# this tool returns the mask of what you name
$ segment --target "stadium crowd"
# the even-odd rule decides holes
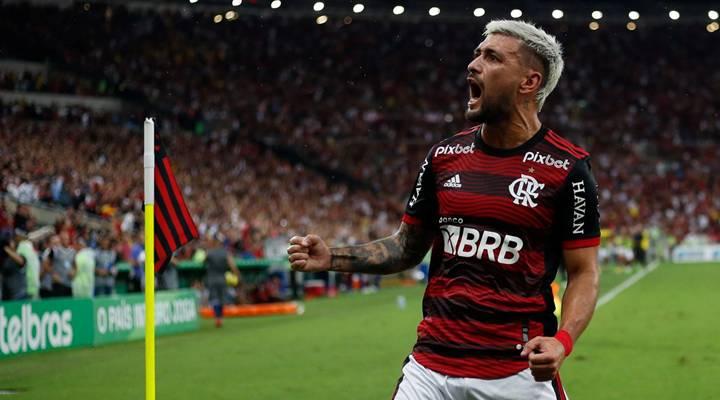
[[[389,234],[397,225],[420,162],[433,143],[462,129],[467,89],[465,68],[482,32],[482,23],[412,23],[364,20],[339,20],[316,26],[314,19],[245,17],[213,25],[210,15],[167,11],[136,11],[94,4],[89,9],[14,6],[12,12],[0,14],[0,56],[50,64],[53,70],[54,85],[34,75],[0,75],[0,89],[115,95],[157,116],[190,208],[203,234],[223,233],[244,257],[263,257],[262,240],[311,231],[330,239],[332,243],[356,243]],[[718,154],[720,72],[712,67],[720,42],[701,25],[643,26],[632,32],[619,25],[591,31],[586,27],[558,22],[545,26],[565,44],[566,68],[562,79],[540,115],[546,125],[590,150],[600,190],[602,226],[617,235],[631,236],[648,226],[659,227],[679,240],[689,233],[701,233],[720,241],[720,158]],[[141,138],[138,114],[104,114],[77,107],[44,107],[20,103],[3,103],[0,114],[2,190],[23,202],[41,201],[98,214],[112,221],[114,236],[130,235],[139,228],[142,196],[140,160]],[[693,40],[669,40],[681,34]]]
[[[54,74],[49,74],[45,72],[39,72],[25,71],[18,73],[11,71],[0,71],[0,90],[23,92],[53,93],[86,96],[95,96],[106,95],[107,88],[102,82],[98,84],[97,88],[90,86],[91,82],[76,77],[65,73]]]
[[[28,205],[19,202],[14,213],[9,212],[7,197],[0,200],[0,299],[4,301],[42,298],[111,296],[119,292],[141,292],[144,288],[144,266],[145,253],[142,233],[137,231],[127,232],[92,227],[71,208],[57,218],[54,224],[32,231],[37,224]],[[197,289],[204,305],[208,301],[207,283],[201,274],[193,273],[181,279],[179,269],[183,262],[200,263],[206,268],[210,260],[209,254],[213,249],[222,248],[236,259],[259,256],[243,250],[241,241],[233,241],[221,234],[207,235],[175,253],[169,263],[156,274],[155,290],[172,290],[187,286]],[[235,279],[227,288],[228,299],[238,304],[281,301],[288,296],[279,273],[271,271],[263,274],[251,271],[249,276],[234,269]]]
[[[177,179],[181,182],[191,210],[203,234],[213,235],[219,232],[231,238],[255,242],[246,249],[256,256],[262,256],[261,239],[283,235],[287,230],[300,231],[312,228],[326,235],[353,242],[377,235],[376,231],[385,231],[396,222],[386,215],[389,203],[367,191],[352,191],[347,183],[335,182],[300,164],[294,164],[277,156],[262,145],[244,141],[226,131],[217,131],[202,137],[181,134],[168,136],[167,140],[172,143],[170,153]],[[11,108],[6,107],[7,114],[0,119],[0,140],[11,145],[0,150],[3,154],[2,179],[4,191],[22,202],[43,201],[97,214],[112,220],[115,232],[134,232],[140,227],[142,206],[142,170],[132,167],[138,163],[137,148],[142,147],[142,136],[137,134],[138,126],[119,127],[112,123],[94,122],[88,125],[70,122],[63,118],[39,121],[15,116]],[[342,219],[352,220],[353,230],[335,222]],[[395,216],[401,210],[401,206],[394,206]]]

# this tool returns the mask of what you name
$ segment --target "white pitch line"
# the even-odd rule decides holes
[[[659,266],[658,262],[651,262],[647,268],[642,269],[627,279],[599,298],[597,303],[596,308],[597,309],[611,301],[621,293],[639,281],[653,271]]]

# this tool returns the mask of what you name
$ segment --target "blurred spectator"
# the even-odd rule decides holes
[[[108,296],[114,294],[115,280],[117,273],[117,269],[116,264],[118,260],[115,248],[115,244],[106,233],[100,238],[99,247],[96,251],[95,255],[96,259],[95,278],[95,296]]]
[[[131,268],[129,273],[128,292],[142,292],[144,289],[144,264],[146,255],[144,248],[144,236],[143,232],[138,232],[131,246],[130,255]]]
[[[78,298],[89,298],[93,297],[95,285],[96,255],[94,250],[88,246],[82,238],[77,242],[80,249],[75,256],[74,265],[74,270],[72,276],[72,296]]]
[[[46,270],[49,270],[48,274],[49,278],[43,278],[50,280],[50,288],[49,297],[68,297],[72,296],[72,285],[71,281],[74,273],[74,265],[76,250],[71,246],[69,233],[65,232],[59,234],[59,240],[52,240],[56,245],[47,249],[43,257],[44,266]]]
[[[179,261],[174,254],[171,259],[165,267],[159,272],[158,277],[158,290],[176,290],[179,288],[178,265]]]
[[[5,196],[0,199],[0,238],[4,235],[8,235],[12,232],[13,228],[13,224],[12,219],[7,209]]]
[[[21,234],[17,248],[17,252],[25,261],[26,284],[28,297],[32,299],[38,299],[40,296],[40,262],[38,254],[33,242],[25,235]]]
[[[25,204],[19,204],[17,208],[13,219],[14,223],[14,229],[23,231],[28,232],[33,226],[31,212],[29,206]]]
[[[53,297],[53,272],[55,260],[54,259],[54,249],[60,247],[61,243],[59,235],[52,235],[48,241],[44,251],[41,254],[40,286],[40,298],[48,298]]]
[[[36,201],[39,199],[38,190],[33,183],[29,181],[26,177],[16,177],[7,185],[6,189],[10,195],[16,199],[21,203],[31,203]]]
[[[254,292],[253,301],[255,303],[267,303],[284,301],[285,299],[282,293],[282,279],[279,273],[274,273],[257,285],[257,286]]]
[[[2,300],[23,300],[29,298],[27,290],[27,278],[25,270],[27,263],[25,258],[17,252],[17,245],[19,240],[25,240],[25,233],[16,230],[16,234],[11,237],[4,243],[2,243],[2,249],[6,256],[1,267],[0,273],[2,274]]]

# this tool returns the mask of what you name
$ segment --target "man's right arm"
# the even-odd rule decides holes
[[[420,263],[432,244],[435,233],[438,210],[435,187],[435,177],[432,167],[433,147],[421,164],[417,179],[409,197],[402,223],[397,231],[391,236],[368,243],[356,246],[330,248],[316,235],[308,235],[304,237],[295,236],[290,241],[290,246],[287,250],[292,269],[305,272],[314,272],[330,270],[349,273],[391,274],[411,268]]]
[[[293,237],[290,241],[291,246],[288,248],[289,260],[293,269],[305,272],[314,272],[331,270],[340,272],[353,273],[390,274],[411,268],[420,263],[431,246],[433,238],[433,233],[422,225],[408,224],[403,222],[395,233],[391,236],[368,243],[355,246],[328,248],[324,242],[316,235],[309,235],[305,237]]]
[[[399,272],[413,267],[420,263],[431,246],[432,242],[432,234],[421,225],[407,224],[403,222],[395,234],[385,238],[362,245],[354,246],[331,248],[331,270],[342,272],[352,272],[382,274],[390,274]]]

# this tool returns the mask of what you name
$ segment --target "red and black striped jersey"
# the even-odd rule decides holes
[[[543,126],[529,141],[514,149],[492,148],[483,141],[479,127],[474,127],[445,140],[432,147],[422,164],[415,186],[408,201],[403,221],[409,224],[421,224],[435,232],[428,282],[423,301],[423,318],[418,327],[418,339],[412,354],[422,365],[446,375],[490,379],[507,377],[527,368],[527,360],[519,357],[523,344],[535,336],[552,336],[557,329],[551,285],[562,258],[562,250],[599,245],[599,219],[597,187],[591,172],[588,153]]]

